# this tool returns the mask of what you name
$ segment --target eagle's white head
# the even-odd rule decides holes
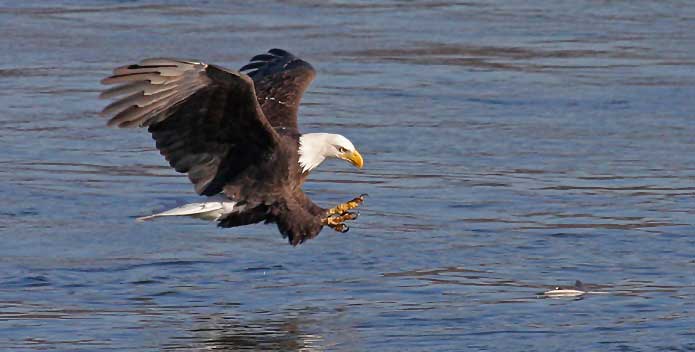
[[[303,172],[308,172],[319,166],[326,158],[330,157],[342,159],[347,161],[359,168],[363,168],[363,159],[361,155],[354,146],[350,140],[343,136],[338,134],[320,133],[309,133],[300,136],[299,159],[299,163]]]

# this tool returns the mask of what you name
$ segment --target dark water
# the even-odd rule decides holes
[[[444,351],[448,350],[531,351],[695,351],[695,7],[690,1],[486,1],[454,2],[356,1],[208,2],[192,7],[181,1],[4,1],[0,2],[0,195],[0,351],[65,350],[119,350]],[[134,217],[197,199],[186,179],[167,168],[145,132],[110,130],[96,114],[106,103],[97,100],[98,82],[112,67],[153,55],[195,58],[234,68],[271,47],[284,47],[313,63],[319,73],[301,109],[303,130],[337,132],[350,136],[366,158],[362,172],[335,161],[324,164],[306,187],[316,201],[327,206],[365,192],[371,194],[359,220],[346,235],[326,231],[317,239],[297,248],[288,247],[272,225],[223,230],[191,219],[138,224]],[[578,299],[540,299],[536,294],[556,285],[570,285],[580,278],[595,292]]]

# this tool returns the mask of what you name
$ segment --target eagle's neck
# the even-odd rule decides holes
[[[326,158],[329,154],[331,145],[329,141],[332,135],[327,133],[308,133],[300,136],[299,141],[299,165],[304,173],[311,171],[320,165]]]

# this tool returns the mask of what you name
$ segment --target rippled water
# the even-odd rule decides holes
[[[48,1],[0,2],[0,194],[0,350],[272,350],[297,351],[592,350],[596,351],[695,350],[695,8],[687,1],[452,2],[356,1],[209,2],[192,7],[182,1]],[[271,47],[283,47],[312,62],[320,73],[304,101],[301,120],[304,131],[330,131],[349,135],[365,156],[366,168],[359,172],[337,161],[324,164],[306,187],[316,201],[327,206],[365,192],[371,194],[359,220],[346,235],[325,231],[316,240],[292,249],[271,225],[222,230],[194,219],[136,223],[134,217],[196,199],[186,179],[167,168],[145,132],[109,130],[95,113],[105,104],[97,99],[98,82],[112,67],[153,55],[195,58],[233,68]],[[577,299],[540,299],[538,293],[558,285],[570,285],[579,278],[594,292]]]

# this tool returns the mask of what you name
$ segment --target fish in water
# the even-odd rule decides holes
[[[574,287],[569,288],[557,287],[551,290],[543,292],[542,294],[544,297],[553,298],[577,297],[585,295],[588,291],[585,285],[581,281],[577,280],[575,283]]]

